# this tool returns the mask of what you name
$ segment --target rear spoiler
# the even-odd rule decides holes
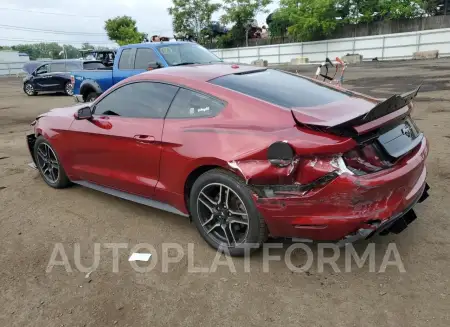
[[[416,97],[422,85],[422,84],[412,91],[399,95],[394,95],[384,101],[379,103],[367,113],[343,123],[333,126],[322,126],[311,124],[306,124],[299,122],[292,109],[291,112],[294,120],[298,126],[306,127],[307,128],[344,136],[352,136],[360,134],[360,130],[355,127],[357,127],[374,121],[380,118],[388,115],[410,104],[412,100]],[[409,110],[393,119],[401,119],[409,113]]]

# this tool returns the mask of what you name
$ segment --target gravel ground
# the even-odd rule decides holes
[[[165,272],[161,263],[163,242],[177,242],[187,252],[189,243],[194,245],[193,260],[196,267],[210,267],[216,253],[208,247],[187,219],[76,186],[65,190],[54,190],[44,184],[37,172],[26,165],[30,160],[24,137],[36,115],[54,107],[72,105],[72,99],[61,95],[26,96],[21,89],[21,81],[15,78],[0,78],[0,286],[0,326],[197,326],[358,326],[450,326],[449,250],[450,204],[449,198],[450,160],[450,59],[418,62],[366,63],[348,68],[345,83],[349,88],[383,98],[397,92],[408,91],[424,82],[415,104],[413,116],[430,141],[431,151],[428,159],[430,198],[417,206],[418,219],[401,234],[373,239],[376,249],[376,272],[372,272],[368,263],[359,269],[354,263],[350,272],[345,272],[345,261],[341,256],[336,263],[341,272],[335,272],[327,265],[322,273],[316,263],[306,272],[292,272],[283,261],[271,261],[268,272],[264,272],[262,252],[251,258],[249,273],[243,259],[233,259],[236,274],[225,265],[210,273],[188,273],[190,263],[186,255]],[[138,243],[149,243],[155,247],[151,261],[157,265],[147,273],[139,273],[132,269],[128,260],[131,248]],[[389,266],[384,273],[379,271],[385,252],[391,242],[396,245],[406,272],[401,273],[397,267]],[[61,243],[72,271],[68,273],[63,266],[56,266],[48,273],[46,269],[56,243]],[[78,245],[82,264],[87,267],[94,261],[95,243],[101,243],[99,267],[86,278],[86,273],[76,267],[76,254]],[[113,255],[105,243],[127,243],[128,250],[119,250],[117,272],[113,272]],[[292,253],[292,261],[297,265],[305,264],[306,256],[301,251]],[[315,66],[301,66],[299,73],[314,75]],[[360,255],[366,248],[367,242],[354,245]],[[270,251],[285,257],[286,247]],[[317,255],[317,247],[312,244],[313,254]]]

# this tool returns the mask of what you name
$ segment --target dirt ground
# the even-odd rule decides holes
[[[423,87],[417,98],[413,116],[430,141],[431,150],[428,162],[428,181],[431,187],[429,199],[415,208],[419,218],[401,234],[372,239],[376,246],[376,272],[371,272],[367,263],[360,269],[354,263],[351,272],[344,272],[344,259],[336,261],[341,272],[333,272],[330,266],[320,273],[316,264],[307,272],[291,272],[283,260],[271,262],[269,272],[263,272],[263,253],[256,254],[250,261],[250,273],[244,271],[244,260],[233,259],[237,273],[232,273],[226,265],[211,273],[189,273],[187,257],[169,267],[169,272],[163,272],[161,261],[163,242],[177,242],[187,253],[188,244],[194,244],[194,262],[196,267],[210,267],[216,252],[208,247],[187,219],[77,186],[62,190],[55,190],[45,185],[36,171],[27,166],[30,160],[24,137],[34,116],[51,108],[73,104],[73,99],[60,95],[43,95],[28,98],[22,91],[21,80],[14,78],[1,78],[0,86],[0,326],[203,326],[406,326],[450,326],[450,198],[450,59],[418,62],[370,63],[348,67],[345,83],[349,88],[383,98],[397,92],[410,91],[423,81]],[[131,248],[138,243],[150,243],[156,248],[151,259],[158,263],[150,272],[140,273],[133,270],[128,260]],[[387,267],[385,274],[378,270],[386,249],[390,242],[396,242],[406,273],[394,267]],[[88,267],[93,261],[94,243],[102,243],[99,267],[87,277],[76,268],[74,251],[80,243],[81,262]],[[72,269],[69,273],[60,265],[47,274],[46,269],[56,243],[62,243]],[[111,250],[104,247],[105,243],[127,243],[128,250],[119,250],[119,272],[112,272],[113,258]],[[304,252],[295,252],[292,260],[300,266],[305,260]],[[316,68],[305,66],[299,71],[312,76]],[[360,242],[354,246],[361,253],[368,244]],[[285,248],[270,251],[283,257]]]

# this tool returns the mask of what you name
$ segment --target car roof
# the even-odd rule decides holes
[[[139,74],[132,77],[133,80],[151,80],[158,79],[173,80],[177,78],[183,78],[181,79],[205,82],[218,77],[233,74],[239,74],[256,71],[266,70],[267,68],[258,67],[250,65],[226,63],[222,63],[218,64],[209,64],[168,67],[163,69],[159,69]]]
[[[133,44],[126,45],[121,47],[122,49],[131,48],[140,48],[145,47],[152,48],[166,44],[176,45],[179,44],[192,44],[192,42],[182,41],[162,41],[160,42],[147,42],[143,43]]]
[[[80,63],[80,65],[86,63],[102,63],[101,61],[97,60],[77,59],[54,59],[56,60],[42,61],[30,61],[24,64],[22,68],[23,70],[29,74],[30,74],[37,69],[37,68],[47,64],[58,63]]]

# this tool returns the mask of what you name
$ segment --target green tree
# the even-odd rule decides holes
[[[136,26],[136,21],[129,16],[120,16],[110,19],[105,22],[105,29],[110,40],[117,42],[120,46],[124,45],[136,43],[140,43],[144,40],[145,34],[139,32]]]
[[[237,44],[242,43],[243,40],[245,40],[248,26],[255,18],[257,14],[262,13],[268,13],[266,6],[273,2],[270,0],[223,0],[223,8],[225,12],[221,17],[221,21],[225,24],[233,24],[231,31],[233,38]]]
[[[380,0],[381,16],[391,20],[400,19],[408,19],[420,17],[425,15],[424,4],[421,0]]]
[[[167,9],[172,18],[174,32],[179,35],[186,36],[188,35],[196,37],[200,42],[202,37],[202,33],[211,23],[212,14],[220,8],[220,4],[212,3],[208,0],[173,0],[173,6]]]
[[[288,16],[284,13],[279,11],[278,9],[270,15],[270,21],[269,19],[266,21],[268,25],[269,29],[270,36],[273,37],[283,37],[287,34],[287,30],[290,25],[291,27],[291,23]]]
[[[337,10],[334,0],[302,0],[301,2],[298,0],[280,0],[280,5],[279,14],[288,19],[292,24],[288,28],[288,33],[293,36],[303,41],[317,40],[331,35],[336,28],[339,21],[335,18],[339,16]]]
[[[67,57],[67,59],[74,59],[79,58],[81,54],[78,48],[75,47],[71,45],[64,45],[64,49],[66,53]]]
[[[95,49],[95,47],[89,43],[87,42],[86,42],[82,44],[81,49],[82,50],[90,50]]]

